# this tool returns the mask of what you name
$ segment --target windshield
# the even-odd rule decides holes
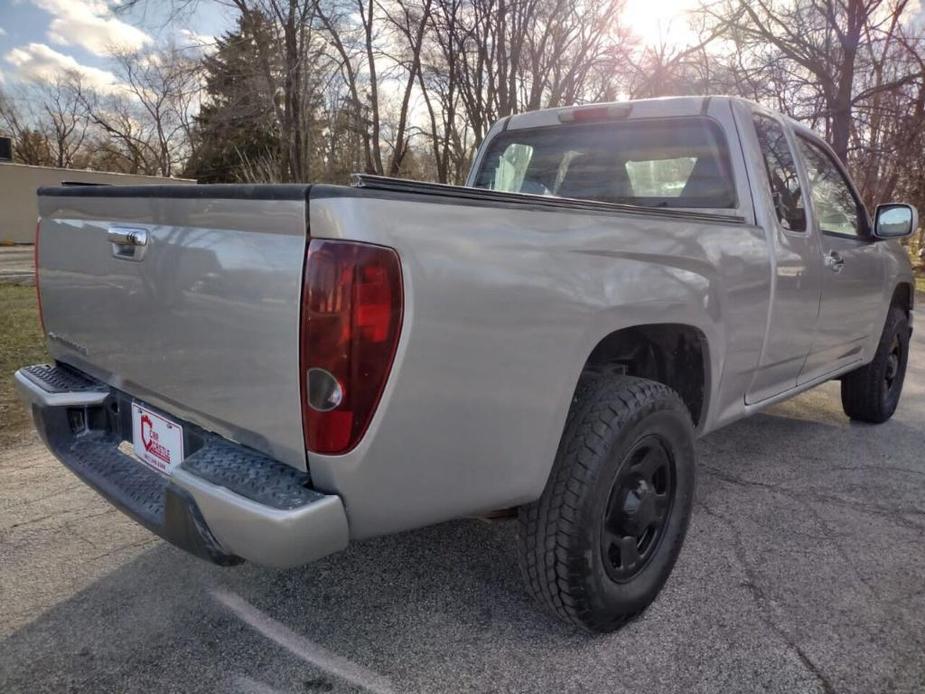
[[[691,208],[734,208],[737,201],[723,133],[713,121],[703,117],[653,119],[504,131],[490,143],[476,178],[475,186],[500,191],[584,199],[656,207]]]

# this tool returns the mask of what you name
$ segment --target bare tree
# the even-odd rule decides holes
[[[115,58],[121,80],[119,86],[103,91],[82,87],[77,95],[89,120],[107,136],[104,146],[112,155],[121,155],[129,172],[170,176],[176,173],[188,155],[193,113],[198,104],[199,86],[196,63],[171,46],[164,50],[117,54]]]
[[[344,80],[349,91],[348,107],[354,112],[354,117],[359,128],[365,131],[364,146],[366,157],[366,169],[368,173],[382,174],[384,170],[382,158],[379,83],[376,64],[377,50],[376,42],[381,28],[377,15],[378,6],[374,0],[334,0],[318,4],[317,19],[329,37],[334,51],[338,69]],[[354,21],[354,17],[359,17],[359,25]]]
[[[383,12],[390,23],[396,30],[403,49],[401,54],[392,57],[404,72],[400,106],[392,143],[390,163],[388,169],[389,176],[396,176],[400,173],[402,164],[408,151],[409,133],[409,112],[412,95],[420,75],[425,34],[430,22],[433,0],[420,0],[416,3],[406,0],[395,0],[391,5],[379,4]]]
[[[67,168],[86,165],[86,154],[84,148],[89,126],[89,121],[80,104],[81,79],[79,74],[70,73],[58,76],[54,81],[39,84],[39,95],[42,100],[41,107],[46,117],[42,119],[46,124],[48,137],[56,167]]]
[[[847,159],[850,145],[853,113],[859,103],[914,79],[914,73],[896,75],[889,81],[875,80],[859,90],[857,76],[872,69],[878,56],[888,55],[898,42],[897,30],[899,19],[907,8],[908,0],[732,0],[718,5],[708,5],[702,10],[714,20],[718,33],[734,43],[739,53],[747,55],[744,64],[747,69],[768,73],[782,67],[792,82],[789,90],[796,103],[812,105],[810,109],[794,115],[821,117],[831,144],[840,157]]]
[[[620,23],[625,0],[171,0],[178,17],[200,3],[215,2],[238,15],[237,39],[248,57],[222,67],[170,49],[115,58],[121,86],[100,92],[72,80],[53,85],[24,103],[0,99],[0,119],[17,139],[17,151],[34,160],[173,175],[198,151],[214,163],[209,175],[237,180],[346,180],[352,170],[461,183],[475,150],[494,121],[522,111],[576,103],[681,94],[735,93],[757,100],[819,129],[855,170],[866,201],[875,202],[898,193],[925,202],[925,177],[910,161],[925,154],[925,51],[910,26],[910,0],[708,0],[690,17],[697,36],[686,45],[641,40]],[[198,108],[200,71],[213,76],[207,103],[210,116],[192,119]],[[237,141],[224,146],[223,133],[238,132]],[[263,133],[262,139],[244,137],[241,132]]]
[[[77,73],[69,72],[58,75],[54,80],[41,81],[20,89],[16,95],[0,94],[0,122],[16,141],[16,155],[18,160],[27,163],[67,168],[87,166],[87,152],[85,146],[89,123],[80,101],[80,77]],[[23,104],[23,108],[17,107],[16,102]]]

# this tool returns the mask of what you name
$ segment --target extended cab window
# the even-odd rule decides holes
[[[806,216],[799,178],[792,153],[782,126],[771,118],[756,114],[753,118],[754,125],[769,181],[771,195],[781,226],[791,231],[806,231]]]
[[[861,208],[853,193],[849,183],[832,157],[826,150],[815,143],[803,137],[798,137],[799,148],[806,164],[814,211],[820,229],[825,232],[854,236],[861,235]]]
[[[508,131],[497,136],[490,144],[476,178],[476,186],[500,191],[537,194],[657,207],[688,208],[735,208],[737,202],[734,183],[723,133],[715,123],[703,117],[649,119]]]

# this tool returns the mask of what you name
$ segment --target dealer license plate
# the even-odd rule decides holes
[[[181,426],[133,402],[132,409],[134,453],[140,460],[160,473],[168,475],[183,461],[183,432]]]

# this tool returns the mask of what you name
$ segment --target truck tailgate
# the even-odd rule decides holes
[[[38,249],[40,296],[50,352],[55,359],[72,365],[170,414],[250,447],[299,469],[306,469],[301,419],[299,365],[299,313],[306,231],[307,185],[287,186],[220,186],[82,187],[41,189]]]

